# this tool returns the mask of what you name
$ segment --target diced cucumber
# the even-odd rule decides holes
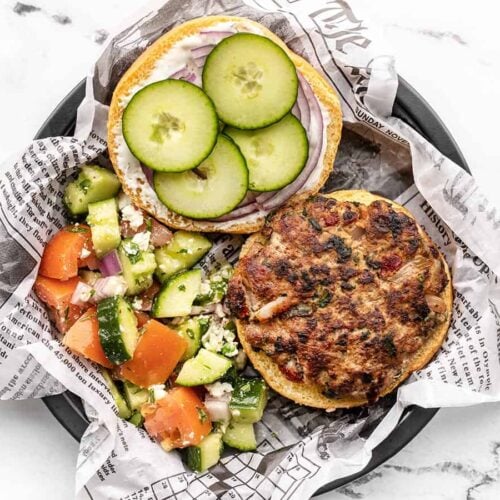
[[[148,85],[140,90],[132,97],[123,114],[122,128],[124,137],[131,152],[145,165],[154,170],[165,172],[179,172],[191,169],[200,164],[211,152],[217,140],[218,128],[218,119],[212,102],[200,88],[186,81],[167,79]]]
[[[294,181],[303,169],[307,161],[309,148],[306,131],[298,119],[291,114],[287,114],[279,121],[267,127],[255,130],[242,130],[230,127],[226,128],[224,132],[236,143],[245,158],[249,172],[249,189],[256,191],[272,191],[277,190]]]
[[[138,340],[139,334],[137,327],[137,319],[132,309],[122,296],[115,296],[109,297],[100,302],[97,307],[97,315],[99,327],[99,338],[106,357],[112,362],[116,364],[120,364],[132,358]]]
[[[193,269],[174,276],[164,284],[155,299],[152,309],[152,316],[158,318],[168,318],[185,316],[189,315],[195,298],[199,292],[201,284],[201,270],[197,269]]]
[[[158,266],[156,272],[157,277],[162,283],[171,276],[181,271],[189,269],[195,264],[210,250],[212,243],[206,237],[199,233],[189,232],[180,230],[174,233],[172,240],[166,245],[155,250],[155,256]]]
[[[83,166],[76,180],[70,182],[66,188],[64,196],[64,202],[70,213],[75,216],[87,213],[89,203],[93,203],[114,197],[120,189],[120,182],[117,176],[109,170],[95,165],[87,165]]]
[[[234,382],[232,395],[230,403],[230,408],[234,422],[243,423],[254,423],[258,421],[262,418],[263,412],[267,403],[268,392],[266,384],[262,379],[252,378],[245,378],[241,377]]]
[[[197,472],[202,472],[217,464],[221,456],[223,449],[222,434],[219,432],[212,432],[201,441],[197,446],[188,447],[186,454],[187,455],[186,460],[188,467]]]
[[[120,229],[118,215],[117,203],[115,198],[88,204],[88,212],[87,221],[91,228],[92,240],[97,257],[100,258],[110,251],[118,247],[121,241]]]
[[[283,49],[266,37],[249,33],[238,33],[223,40],[211,51],[204,66],[202,78],[203,88],[215,105],[218,116],[225,123],[241,129],[254,129],[269,125],[279,120],[290,111],[296,101],[298,89],[298,80],[295,66]]]
[[[132,411],[140,410],[141,406],[145,403],[149,401],[149,391],[133,384],[128,381],[124,381],[124,395],[126,400],[129,407]]]
[[[233,210],[242,200],[245,196],[248,188],[248,171],[243,157],[238,147],[227,137],[220,135],[215,147],[209,156],[193,170],[180,173],[172,173],[154,172],[154,188],[159,198],[168,208],[177,213],[195,219],[216,218]]]
[[[195,357],[187,360],[182,367],[180,372],[176,380],[176,384],[184,386],[197,386],[212,383],[220,378],[231,368],[232,364],[229,359],[219,354],[206,350],[208,349],[201,348]]]
[[[132,415],[128,420],[129,422],[137,427],[141,427],[143,425],[144,421],[144,419],[142,415],[139,411],[137,411],[132,414]]]
[[[252,423],[244,423],[231,421],[228,426],[223,436],[223,442],[229,446],[242,451],[251,451],[255,450],[257,445],[254,428]]]
[[[101,372],[106,383],[114,400],[118,410],[118,416],[124,419],[127,419],[131,417],[132,413],[125,400],[110,375],[108,371],[103,369]]]
[[[153,252],[148,250],[146,251],[140,250],[139,246],[130,239],[126,239],[122,243],[119,248],[118,254],[122,268],[122,274],[127,284],[127,295],[135,295],[145,290],[151,286],[153,282],[153,274],[156,268],[156,260]]]
[[[187,348],[181,360],[181,361],[185,361],[190,358],[191,358],[197,353],[201,346],[201,337],[208,329],[210,322],[209,318],[201,316],[202,317],[194,317],[186,319],[180,324],[174,327],[178,332],[187,342]]]

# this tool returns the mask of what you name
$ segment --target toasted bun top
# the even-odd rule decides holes
[[[263,230],[249,237],[244,245],[229,286],[227,301],[237,321],[239,339],[253,365],[276,392],[300,404],[326,409],[343,408],[365,405],[391,392],[413,372],[425,366],[439,349],[447,333],[451,319],[453,298],[450,272],[444,258],[408,210],[398,204],[366,191],[352,190],[336,192],[290,203],[271,215]],[[328,199],[336,200],[336,204],[330,205]],[[369,206],[377,201],[383,204]]]
[[[166,206],[160,202],[155,193],[148,183],[138,161],[125,161],[119,153],[122,115],[128,101],[128,97],[139,89],[154,70],[158,60],[177,43],[186,37],[197,34],[202,30],[223,23],[231,22],[242,31],[254,30],[272,40],[286,51],[300,73],[310,85],[323,110],[329,118],[324,135],[327,139],[319,174],[315,176],[316,180],[299,193],[304,194],[313,194],[319,191],[331,172],[341,134],[342,120],[341,108],[337,94],[321,75],[305,60],[291,51],[277,36],[260,24],[244,18],[225,16],[212,16],[189,21],[174,28],[156,41],[133,63],[120,80],[114,92],[110,107],[108,123],[108,141],[109,155],[114,168],[122,183],[124,190],[134,203],[168,226],[179,229],[208,232],[251,233],[261,228],[264,222],[265,213],[255,213],[242,219],[222,222],[190,219],[168,210]]]

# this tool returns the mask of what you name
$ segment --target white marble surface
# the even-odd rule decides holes
[[[500,114],[498,83],[500,76],[500,44],[498,40],[498,3],[494,0],[477,0],[473,3],[462,0],[404,2],[400,0],[350,0],[358,14],[364,13],[385,40],[388,52],[396,54],[399,71],[432,105],[454,135],[479,183],[491,198],[497,198],[500,161],[497,118]],[[26,0],[33,8],[24,7],[12,0],[0,0],[0,107],[3,119],[0,123],[0,160],[22,148],[31,138],[49,113],[71,88],[79,82],[102,49],[102,41],[113,26],[136,9],[141,0],[88,0],[81,2],[66,0]],[[442,410],[408,446],[388,462],[363,478],[337,491],[323,495],[322,500],[358,499],[493,500],[500,498],[500,404],[471,408]],[[0,402],[0,498],[67,500],[73,498],[73,474],[78,445],[55,420],[38,400],[22,402]]]

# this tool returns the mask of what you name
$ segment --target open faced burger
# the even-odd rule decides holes
[[[137,206],[145,210],[162,222],[174,228],[210,232],[250,233],[261,228],[266,214],[297,194],[314,194],[320,189],[331,171],[340,137],[342,118],[337,94],[310,64],[295,54],[275,35],[259,23],[238,17],[216,16],[192,20],[173,29],[159,39],[136,60],[124,75],[115,89],[110,107],[108,130],[108,141],[110,158],[126,192]]]
[[[264,228],[246,241],[228,289],[228,303],[237,320],[239,338],[254,366],[274,390],[296,402],[319,408],[353,407],[371,403],[392,391],[412,373],[427,364],[440,347],[448,331],[452,308],[452,291],[448,266],[433,242],[404,207],[365,191],[339,191],[326,196],[318,195],[289,203],[268,217]]]

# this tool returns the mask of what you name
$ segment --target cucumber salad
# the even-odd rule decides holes
[[[247,357],[238,342],[235,324],[228,315],[224,300],[232,270],[231,265],[223,265],[206,275],[196,265],[212,248],[212,240],[199,233],[180,231],[173,232],[132,204],[130,199],[122,192],[119,180],[110,170],[96,165],[86,165],[66,188],[64,202],[73,222],[54,235],[45,247],[34,289],[61,335],[63,344],[73,352],[100,366],[121,418],[142,427],[167,450],[182,449],[188,466],[197,471],[203,471],[217,463],[225,446],[247,451],[255,450],[257,445],[253,424],[260,420],[267,402],[268,390],[264,380],[243,375]],[[234,166],[247,176],[246,166],[240,150],[229,136],[206,136],[219,129],[213,105],[201,90],[185,83],[169,81],[143,93],[144,102],[137,109],[139,119],[143,117],[153,92],[159,92],[157,99],[171,99],[180,104],[179,113],[187,123],[195,116],[202,128],[190,131],[197,146],[171,158],[166,152],[156,151],[154,165],[176,169],[190,167],[212,149],[206,168],[215,172]],[[137,154],[150,158],[148,146],[151,137],[132,133]],[[158,128],[156,141],[168,141],[175,128]],[[186,91],[200,99],[200,105],[191,109],[183,99]],[[218,199],[207,200],[205,210],[218,214]],[[131,130],[138,131],[135,114],[132,108],[129,112]],[[240,120],[256,120],[250,113],[237,115]],[[190,173],[175,174],[164,171],[158,175],[199,175]],[[166,186],[160,177],[154,177],[159,186]],[[181,183],[175,188],[182,194]],[[228,200],[219,193],[219,200]],[[174,119],[165,117],[167,123]]]
[[[126,103],[117,136],[119,154],[125,164],[137,163],[142,169],[159,202],[176,214],[195,219],[222,221],[238,219],[255,212],[265,213],[279,205],[305,185],[320,161],[324,131],[321,109],[309,85],[299,73],[286,51],[266,36],[225,27],[226,31],[203,32],[199,35],[201,46],[178,49],[179,54],[189,53],[189,63],[169,72],[159,63],[159,70],[140,87],[124,98]],[[158,80],[160,69],[168,75]],[[175,59],[175,46],[169,58]],[[185,45],[196,43],[187,38]]]

